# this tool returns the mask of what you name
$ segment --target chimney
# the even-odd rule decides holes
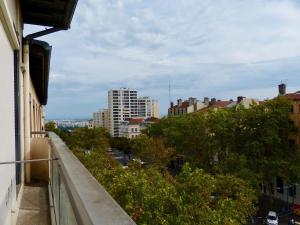
[[[216,98],[212,98],[209,105],[213,105],[216,101]]]
[[[180,106],[182,105],[182,99],[178,99],[177,101],[177,105]]]
[[[204,97],[204,101],[202,102],[206,105],[209,105],[209,98],[208,97]]]
[[[238,104],[246,97],[240,96],[238,96],[237,99],[237,104]]]
[[[174,103],[172,101],[170,104],[170,108],[173,108],[174,107]]]
[[[197,99],[192,97],[189,97],[189,106],[194,105],[197,101]]]
[[[280,95],[285,95],[286,93],[286,84],[282,83],[279,85],[278,84],[279,94]]]

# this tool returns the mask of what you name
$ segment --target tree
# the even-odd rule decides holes
[[[121,151],[122,151],[127,154],[131,153],[131,151],[130,140],[128,138],[122,137],[112,137],[110,140],[110,145],[112,148],[116,148]]]
[[[132,153],[139,158],[148,163],[154,165],[158,165],[164,167],[168,164],[173,157],[174,155],[174,149],[170,147],[167,147],[161,138],[151,138],[145,135],[141,135],[131,141],[131,145]]]
[[[299,181],[298,165],[299,155],[296,151],[295,146],[290,146],[288,137],[291,133],[297,131],[290,123],[289,115],[291,102],[284,97],[280,97],[275,99],[267,101],[259,105],[253,105],[248,109],[241,107],[236,107],[214,110],[194,115],[188,115],[180,117],[176,117],[164,118],[159,122],[148,128],[146,132],[150,137],[162,139],[167,146],[174,148],[176,153],[184,156],[185,160],[191,163],[191,165],[202,168],[213,174],[232,174],[247,180],[250,179],[254,187],[259,188],[258,184],[264,181],[271,188],[273,182],[276,176],[282,177],[285,181],[292,182]]]
[[[84,150],[107,151],[106,150],[109,145],[109,137],[110,137],[107,131],[103,128],[99,128],[89,129],[87,127],[83,128],[78,128],[74,130],[71,134],[65,137],[68,145],[71,149],[76,148],[74,147],[80,148]]]
[[[181,210],[188,213],[182,215],[183,224],[232,224],[230,225],[239,224],[246,224],[248,218],[254,214],[255,212],[254,202],[256,201],[256,197],[249,184],[240,179],[233,176],[224,175],[214,176],[207,174],[202,170],[198,169],[192,170],[186,163],[177,179],[177,183],[180,197],[182,200],[181,206],[184,208]]]
[[[156,167],[142,168],[138,162],[132,162],[126,170],[117,164],[106,152],[100,151],[93,151],[89,154],[85,154],[81,149],[76,147],[72,149],[74,153],[93,175],[117,201],[126,212],[135,220],[137,224],[160,225],[195,225],[202,224],[206,225],[217,224],[245,224],[246,219],[253,214],[255,198],[251,189],[245,182],[233,176],[213,176],[199,169],[192,170],[188,164],[184,166],[181,173],[176,177],[172,177],[168,172],[160,170]]]

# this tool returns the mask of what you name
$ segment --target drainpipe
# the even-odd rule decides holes
[[[24,84],[24,159],[27,160],[31,160],[31,136],[30,123],[32,122],[30,119],[30,115],[31,111],[30,106],[30,84],[29,51],[29,44],[32,39],[40,37],[49,34],[62,30],[61,28],[57,28],[53,27],[48,29],[31,34],[27,35],[24,39],[23,52],[23,56]],[[25,171],[25,181],[26,183],[30,183],[31,179],[30,163],[24,165]]]
[[[30,34],[25,37],[26,40],[32,40],[32,39],[40,37],[46,35],[56,32],[63,30],[64,29],[60,28],[59,28],[54,27],[50,28],[37,32]]]
[[[29,60],[29,44],[27,40],[25,40],[23,48],[23,55],[24,75],[24,156],[25,160],[30,160],[31,158],[30,150],[31,146],[30,127],[30,103],[29,105],[30,99],[30,81]],[[26,183],[30,183],[30,164],[25,164],[25,181]]]

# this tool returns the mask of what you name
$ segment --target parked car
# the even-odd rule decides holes
[[[299,204],[295,204],[291,206],[290,209],[295,215],[300,216],[300,205]]]
[[[266,219],[267,225],[278,225],[278,218],[277,213],[273,211],[269,211]]]

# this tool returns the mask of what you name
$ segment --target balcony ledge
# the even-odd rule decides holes
[[[49,134],[52,151],[59,160],[57,161],[61,176],[64,182],[76,219],[76,223],[87,225],[91,224],[104,225],[134,225],[135,223],[118,204],[98,182],[72,153],[63,141],[54,133],[50,132]]]

